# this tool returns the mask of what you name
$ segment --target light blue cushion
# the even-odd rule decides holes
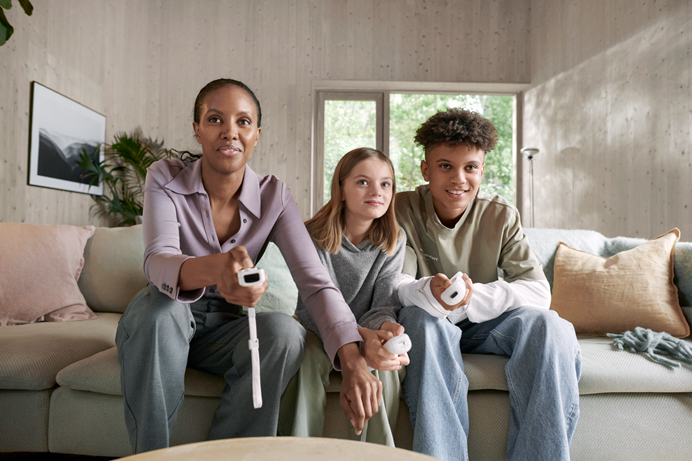
[[[536,255],[542,267],[551,288],[553,284],[553,276],[555,255],[559,242],[563,242],[571,247],[591,254],[603,256],[606,250],[607,238],[598,232],[590,230],[538,229],[540,228],[525,228],[524,233],[528,238],[532,249]]]
[[[290,315],[294,315],[298,297],[298,291],[290,272],[280,251],[276,245],[270,242],[267,247],[261,259],[257,262],[256,267],[264,269],[268,279],[268,289],[264,294],[260,301],[255,307],[258,312],[282,312]]]

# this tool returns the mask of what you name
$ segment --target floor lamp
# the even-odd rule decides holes
[[[530,163],[530,198],[531,212],[530,227],[534,228],[534,179],[533,162],[533,158],[539,153],[539,149],[534,147],[526,147],[521,149],[522,154],[527,157]]]

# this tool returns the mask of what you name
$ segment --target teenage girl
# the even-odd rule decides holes
[[[397,295],[397,285],[403,266],[405,251],[405,238],[397,223],[394,212],[395,178],[392,164],[388,157],[378,150],[367,148],[357,148],[347,153],[336,166],[331,187],[331,198],[306,225],[323,264],[354,314],[363,340],[362,353],[368,365],[383,384],[382,399],[383,405],[375,398],[369,403],[373,416],[363,430],[351,432],[361,440],[394,446],[393,436],[398,410],[400,390],[400,373],[409,362],[407,354],[394,355],[382,347],[386,341],[404,332],[404,328],[395,321],[400,307]],[[296,315],[308,331],[303,364],[284,395],[280,431],[285,435],[322,437],[327,388],[332,365],[324,352],[321,339],[332,333],[318,330],[310,314],[299,298]],[[341,403],[343,408],[356,407],[362,402],[343,401],[347,398],[342,391]]]

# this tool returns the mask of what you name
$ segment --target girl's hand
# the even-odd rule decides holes
[[[227,302],[241,306],[249,307],[253,307],[257,304],[268,287],[268,282],[265,276],[265,280],[262,284],[251,286],[240,286],[237,273],[242,269],[253,267],[253,263],[247,252],[246,248],[242,246],[238,246],[224,254],[226,257],[220,272],[219,280],[216,284],[219,292]]]
[[[399,370],[402,364],[397,355],[391,353],[384,348],[383,344],[394,336],[390,331],[382,330],[372,330],[367,328],[359,327],[358,330],[364,342],[362,349],[362,353],[368,366],[374,369],[386,371],[392,371]]]
[[[430,280],[430,289],[433,295],[440,305],[447,310],[453,311],[459,308],[459,307],[467,305],[470,301],[473,293],[473,283],[467,274],[463,274],[462,277],[465,283],[466,289],[466,293],[463,299],[457,304],[450,306],[443,302],[441,298],[441,295],[452,283],[445,274],[439,273]]]

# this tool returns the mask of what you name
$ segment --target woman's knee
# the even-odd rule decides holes
[[[303,353],[305,345],[305,330],[301,324],[292,317],[282,313],[274,312],[257,313],[257,334],[260,341],[260,346],[264,343],[271,346],[271,351],[282,351],[287,354],[302,360]]]
[[[142,290],[132,299],[120,321],[121,326],[131,335],[138,331],[149,333],[161,330],[176,331],[174,330],[184,331],[186,335],[194,330],[195,326],[192,314],[188,305],[179,302],[162,293],[151,284]]]

